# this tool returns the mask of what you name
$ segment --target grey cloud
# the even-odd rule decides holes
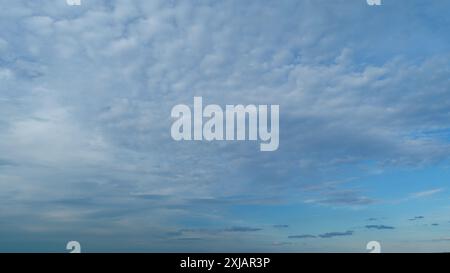
[[[380,225],[366,225],[365,228],[370,229],[386,230],[387,229],[394,229],[396,228],[392,226]]]
[[[326,239],[329,238],[338,237],[347,236],[351,236],[355,233],[352,231],[347,231],[345,232],[331,232],[318,235],[318,237]]]
[[[412,221],[420,220],[426,218],[423,216],[416,216],[407,220]]]
[[[313,199],[308,202],[326,205],[345,206],[363,206],[373,204],[377,202],[376,200],[362,195],[357,191],[351,190],[341,190],[343,191],[323,192],[321,193],[326,196],[326,198],[318,199]]]
[[[318,237],[314,235],[305,234],[303,235],[294,235],[288,236],[288,238],[293,239],[303,239],[314,238]]]
[[[259,231],[263,230],[260,228],[246,227],[236,226],[234,227],[233,227],[225,229],[226,232],[253,232]]]
[[[177,238],[177,240],[184,241],[200,241],[205,239],[203,238]]]
[[[229,240],[244,240],[249,237],[251,233],[257,232],[263,229],[259,228],[240,226],[235,226],[237,227],[223,228],[185,228],[177,230],[173,230],[168,232],[158,233],[157,234],[158,237],[165,240],[184,241],[198,241],[198,242],[202,241],[207,242],[216,241]]]
[[[272,245],[275,246],[288,246],[293,244],[290,242],[273,242]]]
[[[167,195],[156,194],[152,194],[139,193],[130,195],[141,199],[149,200],[162,201],[167,200],[171,197]]]
[[[318,238],[327,239],[335,237],[350,236],[354,235],[354,231],[349,230],[351,231],[341,232],[330,232],[317,235],[306,234],[298,235],[294,235],[288,236],[288,238],[293,239],[307,239]]]
[[[449,242],[450,241],[450,237],[448,238],[442,238],[434,239],[431,241],[436,242]]]

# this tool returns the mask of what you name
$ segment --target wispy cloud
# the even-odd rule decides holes
[[[321,193],[326,196],[325,198],[313,199],[309,199],[304,202],[324,205],[339,206],[348,206],[352,207],[357,206],[365,206],[373,204],[377,202],[376,200],[362,195],[359,191],[355,190],[338,190],[340,191],[324,192]]]
[[[431,241],[438,242],[448,242],[450,241],[450,237],[441,237],[443,238],[434,239]]]
[[[337,237],[348,236],[352,236],[354,233],[354,231],[347,231],[345,232],[331,232],[318,235],[318,237],[323,238],[330,238]]]
[[[387,229],[394,229],[396,228],[392,226],[380,225],[366,225],[365,228],[370,229],[384,230]]]
[[[290,225],[283,224],[279,224],[277,225],[273,225],[274,228],[288,228],[289,226]]]
[[[273,242],[272,245],[275,246],[288,246],[293,244],[290,242]]]
[[[410,197],[413,198],[420,198],[429,197],[442,192],[445,190],[442,188],[435,188],[437,189],[433,189],[419,192],[413,193],[412,193]]]
[[[303,234],[305,235],[294,235],[288,236],[288,238],[293,239],[302,239],[315,238],[318,236],[307,234]]]
[[[420,220],[426,218],[423,216],[416,216],[407,220],[412,221]]]
[[[263,229],[261,228],[245,227],[237,226],[235,227],[233,227],[225,229],[226,232],[253,232],[260,231]]]

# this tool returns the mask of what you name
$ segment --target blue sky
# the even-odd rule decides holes
[[[449,191],[450,121],[450,2],[442,0],[383,0],[382,6],[368,6],[365,0],[198,1],[114,0],[82,0],[82,6],[68,6],[64,0],[16,1],[0,0],[0,243],[0,251],[29,252],[65,252],[65,244],[72,240],[80,241],[83,251],[204,252],[250,251],[261,252],[366,252],[367,241],[381,241],[383,252],[440,252],[450,250],[450,195]],[[280,104],[280,148],[274,152],[259,152],[259,144],[251,142],[174,142],[170,135],[172,107],[177,104],[191,104],[194,96],[202,96],[205,104]]]

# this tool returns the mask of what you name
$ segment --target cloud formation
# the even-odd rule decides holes
[[[352,231],[347,231],[345,232],[330,232],[322,234],[319,234],[318,237],[326,239],[335,237],[350,236],[351,236],[355,233]]]
[[[424,216],[416,216],[407,220],[412,221],[421,220],[425,218]]]
[[[276,224],[278,225],[273,225],[274,228],[288,228],[289,226],[290,225],[282,224]]]
[[[305,234],[303,235],[294,235],[288,236],[288,238],[293,239],[303,239],[316,238],[316,236],[315,235]]]
[[[251,232],[260,231],[263,229],[259,228],[245,227],[233,227],[225,229],[226,232]]]
[[[380,225],[366,225],[365,228],[370,229],[384,230],[388,229],[391,230],[396,228],[392,226]]]
[[[413,198],[420,198],[429,197],[439,193],[445,190],[442,188],[437,188],[439,189],[434,189],[420,192],[414,193],[410,196]]]

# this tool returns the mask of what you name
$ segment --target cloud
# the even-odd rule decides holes
[[[273,225],[274,228],[288,228],[289,226],[290,225],[282,224],[276,224],[278,225]]]
[[[273,242],[272,245],[275,246],[289,246],[293,244],[290,242]]]
[[[426,191],[418,192],[411,194],[411,198],[423,198],[432,196],[441,192],[445,190],[442,188],[438,188],[436,189],[428,190]]]
[[[326,239],[335,237],[350,236],[351,236],[355,233],[352,231],[348,231],[344,232],[331,232],[318,235],[318,237]]]
[[[306,203],[312,203],[324,205],[343,206],[365,206],[373,204],[377,202],[376,200],[365,196],[361,195],[359,191],[351,190],[340,190],[338,191],[332,191],[328,192],[328,191],[322,192],[327,198],[317,199],[312,199],[306,200]]]
[[[200,241],[204,239],[202,238],[177,238],[177,240],[184,241]]]
[[[294,235],[288,236],[288,238],[293,239],[305,239],[314,238],[318,237],[314,235],[305,234],[303,235]]]
[[[307,239],[318,238],[327,239],[335,237],[350,236],[354,235],[354,231],[347,231],[345,232],[330,232],[317,235],[306,234],[298,235],[291,235],[287,237],[290,239]]]
[[[426,218],[423,216],[416,216],[407,220],[412,221],[420,220]]]
[[[253,232],[260,231],[263,229],[259,228],[247,227],[235,226],[237,227],[233,227],[225,229],[226,232]]]
[[[366,225],[365,227],[368,229],[375,229],[382,230],[391,229],[395,229],[395,227],[383,225]]]
[[[432,241],[437,242],[449,242],[450,241],[450,237],[442,237],[444,238],[440,238],[432,240]]]

